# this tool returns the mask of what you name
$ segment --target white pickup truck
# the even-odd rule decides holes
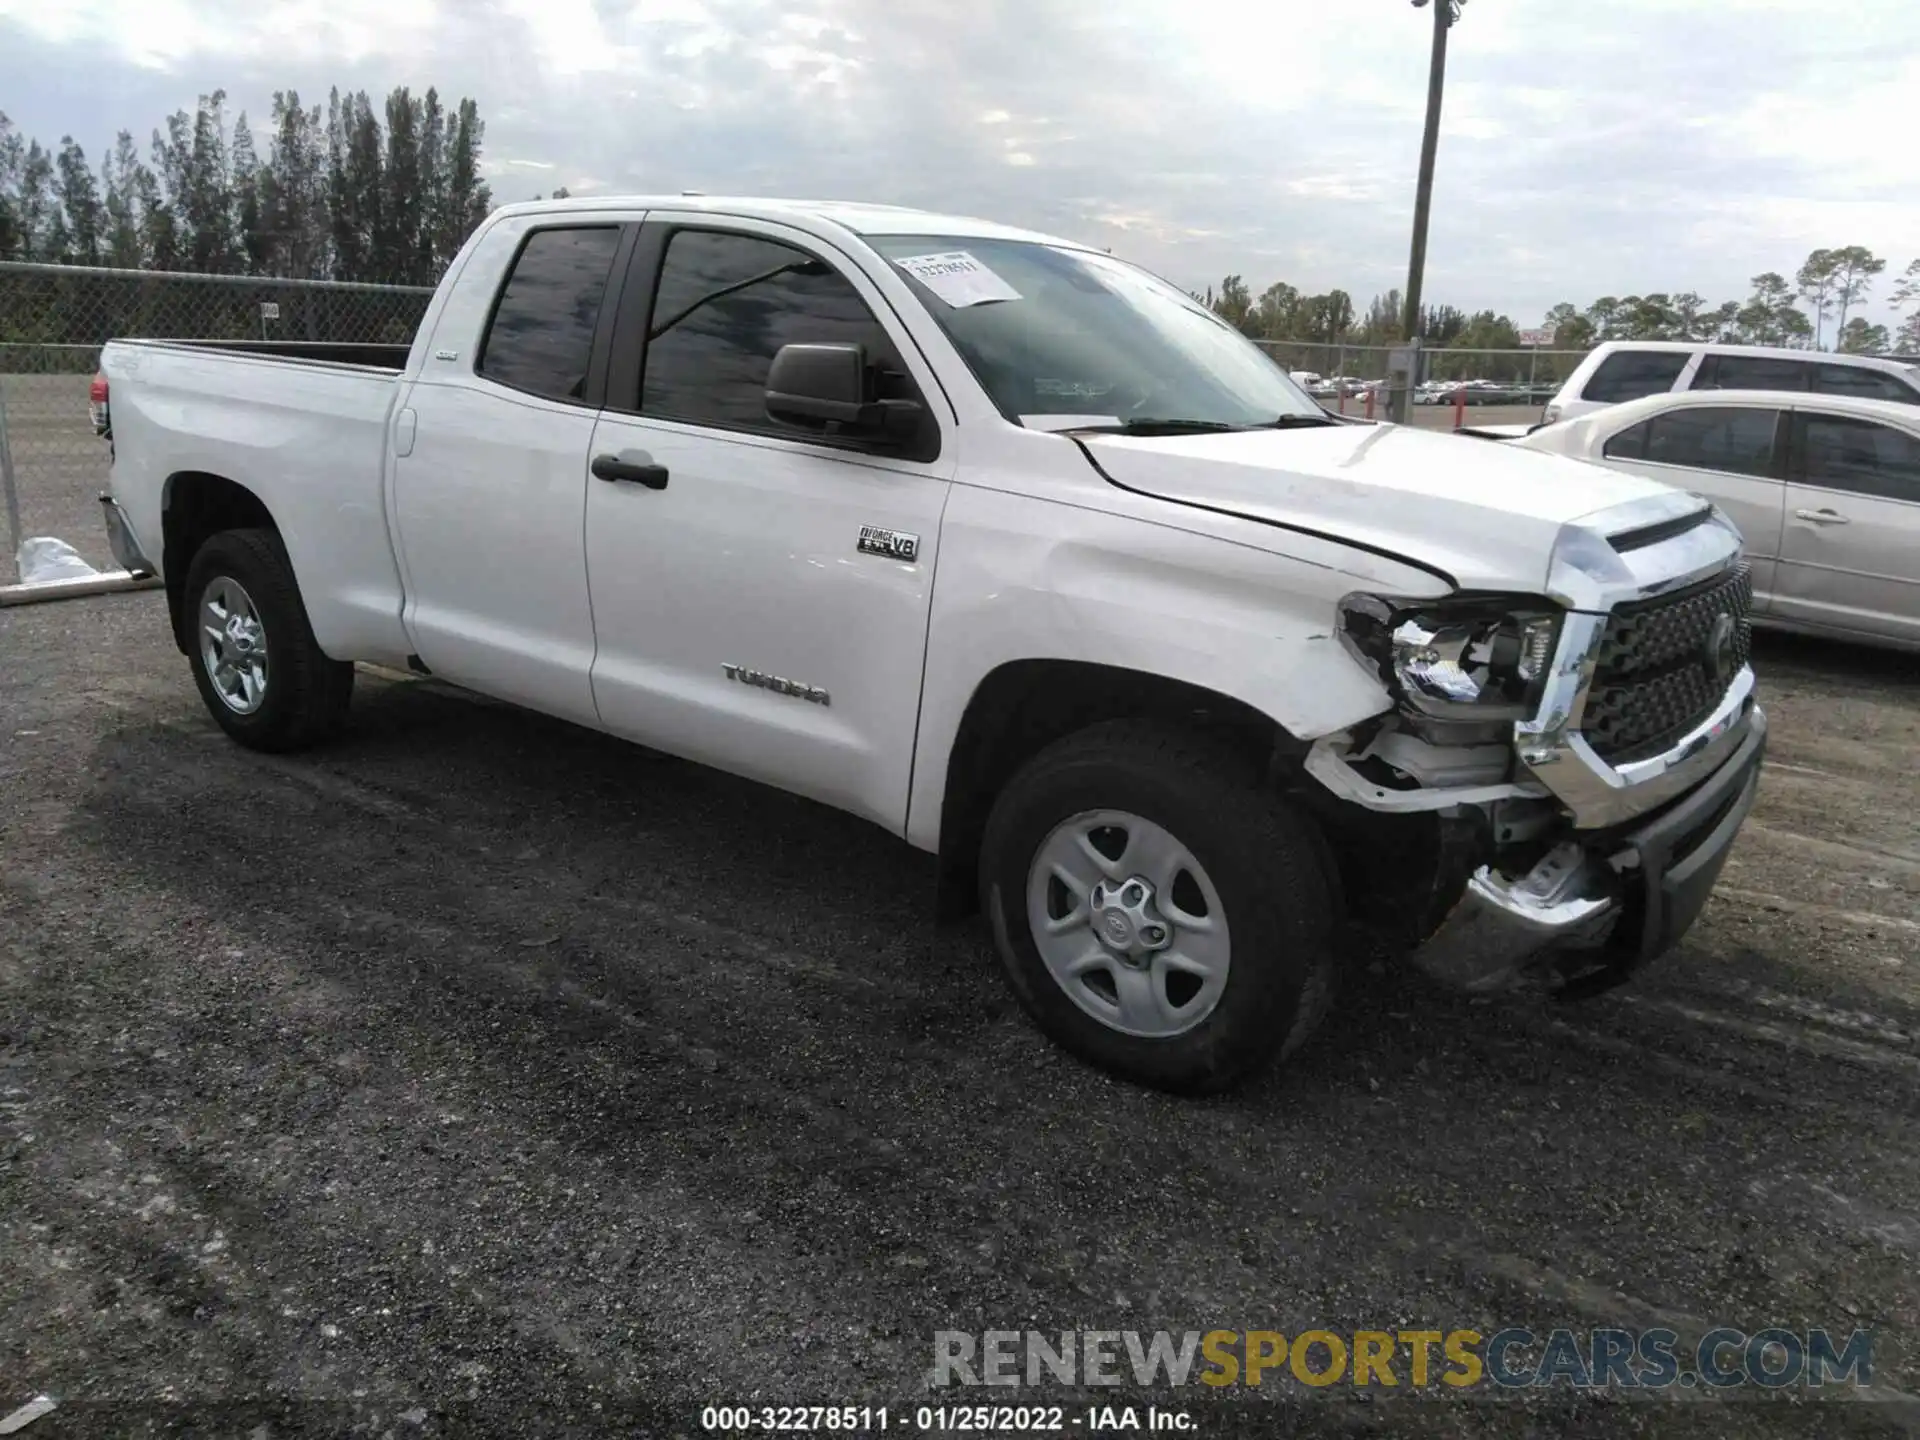
[[[1326,414],[1267,356],[1175,287],[1095,249],[991,224],[885,207],[679,197],[548,201],[496,211],[462,248],[405,349],[116,340],[104,349],[94,418],[115,449],[106,521],[122,564],[164,577],[174,637],[215,720],[240,744],[282,751],[321,740],[343,725],[358,661],[406,668],[852,811],[939,857],[941,914],[983,909],[1015,993],[1043,1030],[1076,1054],[1139,1082],[1187,1092],[1221,1088],[1300,1045],[1334,993],[1340,927],[1370,926],[1450,984],[1593,993],[1669,949],[1695,920],[1755,795],[1766,728],[1747,661],[1749,585],[1739,532],[1707,501],[1574,460]]]

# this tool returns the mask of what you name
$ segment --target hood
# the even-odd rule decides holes
[[[1443,572],[1458,588],[1537,592],[1545,584],[1550,554],[1563,526],[1584,521],[1610,534],[1599,511],[1673,493],[1671,487],[1597,465],[1505,443],[1393,425],[1335,426],[1160,437],[1084,434],[1077,437],[1106,478],[1130,490],[1326,536]]]

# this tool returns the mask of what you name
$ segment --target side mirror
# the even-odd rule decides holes
[[[795,343],[780,347],[769,369],[765,397],[766,413],[774,420],[813,429],[878,438],[905,438],[916,431],[922,407],[916,402],[907,400],[881,400],[874,397],[874,379],[863,345],[835,343]]]

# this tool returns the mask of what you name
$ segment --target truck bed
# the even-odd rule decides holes
[[[303,596],[314,633],[328,653],[404,660],[407,650],[400,620],[400,583],[387,527],[384,481],[388,429],[398,397],[407,346],[321,346],[298,342],[217,342],[125,340],[104,346],[100,368],[109,382],[114,456],[113,488],[147,554],[167,572],[162,517],[169,489],[177,476],[216,477],[254,494],[275,519],[299,574],[326,577]],[[167,573],[169,585],[184,577]]]
[[[237,340],[180,338],[145,341],[138,343],[161,347],[180,347],[273,360],[316,362],[398,372],[403,370],[410,354],[410,343],[388,344],[356,342],[320,342],[289,340]]]

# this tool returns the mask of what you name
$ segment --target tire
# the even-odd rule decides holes
[[[252,749],[275,753],[300,749],[332,737],[344,726],[355,676],[352,664],[329,659],[316,643],[284,545],[272,529],[252,528],[223,531],[206,540],[191,560],[182,597],[189,658],[200,694],[213,718],[232,739]],[[237,633],[219,624],[219,616],[241,618]],[[237,677],[242,670],[265,681],[258,688]],[[209,626],[228,631],[218,642],[209,633]],[[263,651],[265,659],[256,670],[249,662]]]
[[[984,830],[980,866],[982,900],[1011,989],[1045,1035],[1081,1059],[1137,1084],[1186,1095],[1223,1091],[1294,1052],[1322,1020],[1334,989],[1333,892],[1319,835],[1305,815],[1264,787],[1257,767],[1203,736],[1154,722],[1122,721],[1101,724],[1059,741],[1030,760],[999,793]],[[1089,844],[1109,861],[1137,859],[1166,878],[1169,852],[1176,856],[1171,894],[1140,871],[1146,903],[1126,906],[1131,870],[1092,861]],[[1074,885],[1052,878],[1052,861],[1063,856],[1070,871],[1084,858],[1096,869],[1078,872]],[[1059,941],[1036,935],[1035,914],[1066,926]],[[1117,951],[1112,910],[1122,911],[1131,953]],[[1078,977],[1060,978],[1075,956],[1100,956]],[[1103,871],[1104,910],[1084,882]],[[1218,975],[1177,977],[1196,958]],[[1214,918],[1216,905],[1223,927],[1204,934],[1189,921]],[[1161,952],[1138,953],[1145,940],[1164,940]]]

